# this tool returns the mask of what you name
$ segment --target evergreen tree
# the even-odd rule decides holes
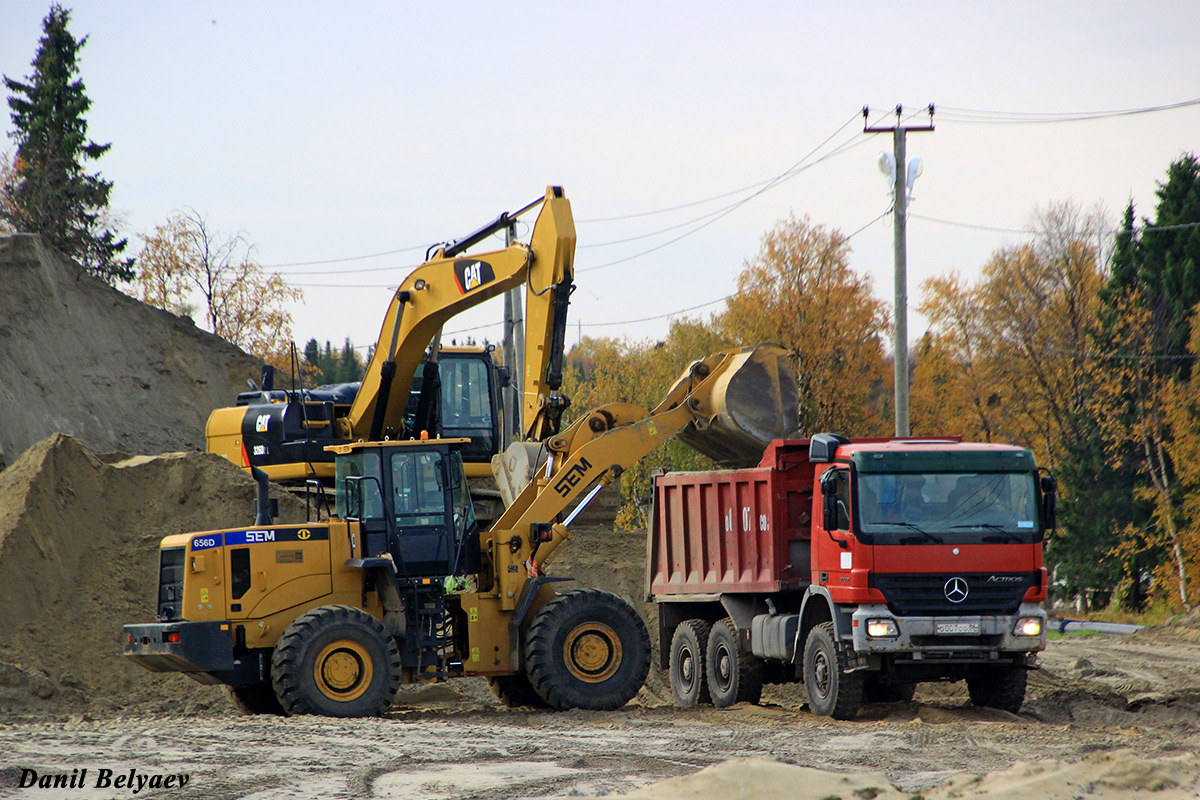
[[[100,158],[111,146],[90,141],[84,116],[90,107],[77,63],[78,54],[88,38],[75,39],[68,29],[70,11],[55,3],[43,21],[43,34],[33,63],[33,74],[23,82],[4,76],[17,145],[15,182],[8,189],[12,205],[0,209],[0,215],[18,231],[41,234],[49,243],[96,275],[108,281],[133,279],[132,258],[117,258],[127,244],[108,228],[108,205],[112,182],[85,171],[84,161]]]

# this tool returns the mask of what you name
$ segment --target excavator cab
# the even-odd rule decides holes
[[[467,438],[358,443],[330,447],[335,453],[335,493],[336,515],[343,520],[358,522],[363,539],[363,558],[391,560],[399,577],[409,579],[477,574],[480,569],[479,526],[474,514],[461,450],[471,441]]]
[[[434,419],[431,426],[442,438],[468,438],[472,440],[462,448],[462,456],[470,476],[490,475],[490,462],[507,444],[502,438],[502,422],[504,414],[500,401],[502,388],[508,384],[509,372],[496,364],[492,356],[494,347],[464,346],[447,346],[438,352],[436,377],[438,384],[435,391],[436,401],[433,405]],[[419,369],[414,377],[405,417],[406,428],[419,436],[421,427],[416,419],[424,385],[424,369]]]

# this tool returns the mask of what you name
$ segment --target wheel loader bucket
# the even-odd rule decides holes
[[[733,360],[716,379],[708,397],[703,400],[704,414],[678,434],[677,438],[727,468],[742,468],[758,465],[767,444],[777,438],[795,438],[798,434],[799,401],[795,369],[786,351],[776,346],[760,345],[733,355]]]

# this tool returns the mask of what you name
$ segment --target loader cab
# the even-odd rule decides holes
[[[450,439],[356,443],[328,448],[335,452],[335,514],[339,519],[360,525],[364,558],[391,557],[400,578],[418,578],[476,574],[480,568],[479,526],[476,522],[461,451],[471,440],[464,438]]]

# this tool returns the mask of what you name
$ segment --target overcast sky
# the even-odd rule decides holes
[[[917,305],[921,280],[956,269],[973,278],[994,249],[1024,240],[1018,233],[961,226],[1024,229],[1034,209],[1062,199],[1106,206],[1114,223],[1131,197],[1142,215],[1153,216],[1155,185],[1181,153],[1200,151],[1200,106],[1100,120],[1023,125],[962,121],[964,110],[1055,114],[1153,107],[1200,98],[1200,2],[1175,2],[614,2],[498,3],[128,2],[69,2],[75,36],[89,35],[80,66],[90,99],[89,135],[113,147],[94,167],[115,183],[111,205],[124,216],[131,243],[178,208],[196,208],[217,231],[244,233],[264,266],[342,259],[410,248],[403,253],[317,265],[276,267],[306,294],[294,310],[295,338],[374,343],[393,287],[420,261],[429,243],[456,238],[560,184],[572,202],[579,236],[570,335],[661,338],[669,319],[619,324],[705,304],[733,292],[735,276],[775,222],[794,212],[850,234],[885,213],[891,200],[875,162],[892,138],[862,134],[861,110],[936,105],[935,132],[909,134],[908,152],[925,160],[908,227],[910,307]],[[48,3],[0,0],[0,73],[28,76]],[[892,227],[885,217],[853,237],[851,262],[890,304],[892,293]],[[763,182],[784,172],[828,139],[815,157],[855,144],[715,218],[711,214],[749,197],[761,186],[667,213],[628,217],[700,201]],[[500,321],[498,300],[447,325],[450,332]],[[499,324],[472,333],[497,340]]]

